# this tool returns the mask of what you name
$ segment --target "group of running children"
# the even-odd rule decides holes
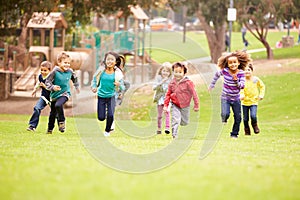
[[[218,61],[218,66],[220,69],[216,73],[209,87],[209,92],[213,89],[218,79],[223,75],[223,87],[221,97],[221,119],[225,125],[230,115],[230,106],[234,115],[234,123],[230,135],[233,139],[238,137],[242,118],[242,109],[245,135],[251,135],[249,123],[249,113],[254,134],[260,132],[257,122],[257,106],[259,101],[263,99],[265,91],[264,83],[257,77],[252,75],[253,69],[252,61],[249,55],[243,51],[237,51],[220,57]],[[199,111],[199,99],[193,82],[186,76],[188,69],[187,62],[176,62],[172,64],[170,62],[166,62],[161,65],[158,71],[153,89],[155,92],[153,101],[157,104],[157,134],[162,134],[162,124],[163,114],[165,117],[165,127],[164,132],[169,135],[171,132],[174,139],[178,138],[178,130],[180,125],[185,127],[189,122],[191,98],[193,98],[194,104],[193,109],[195,112]],[[70,80],[72,80],[74,86],[79,94],[79,85],[75,72],[70,68],[71,58],[66,52],[61,52],[57,57],[57,65],[52,70],[52,63],[47,61],[43,61],[40,66],[40,74],[36,85],[31,95],[35,96],[38,88],[42,88],[41,96],[34,107],[33,113],[29,121],[29,127],[26,129],[34,132],[38,125],[41,112],[48,104],[51,108],[49,116],[47,133],[52,134],[55,124],[55,120],[57,120],[58,126],[60,132],[65,132],[65,125],[64,104],[70,99],[71,95]],[[109,52],[105,54],[102,65],[98,68],[93,77],[91,84],[91,89],[93,93],[97,93],[98,100],[97,105],[97,114],[98,120],[102,121],[106,120],[104,135],[109,137],[114,128],[114,116],[115,106],[121,104],[124,94],[130,86],[129,82],[125,81],[124,67],[126,62],[125,57],[114,52]]]

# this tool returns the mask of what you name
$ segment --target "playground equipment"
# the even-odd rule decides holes
[[[80,76],[81,86],[89,85],[93,74],[99,66],[104,55],[108,51],[115,51],[122,54],[134,56],[133,65],[134,67],[138,66],[137,61],[138,57],[144,65],[145,60],[144,45],[144,34],[142,41],[138,36],[137,30],[138,20],[143,20],[145,22],[148,18],[140,7],[130,7],[131,11],[135,18],[135,25],[136,23],[135,33],[131,33],[124,31],[113,32],[102,30],[87,36],[82,35],[79,48],[74,44],[71,51],[66,51],[71,57],[71,67],[75,70],[81,70]],[[25,70],[15,83],[14,88],[16,90],[29,90],[33,89],[39,70],[39,65],[42,61],[47,60],[55,64],[58,53],[65,50],[65,33],[68,25],[61,12],[44,13],[34,12],[27,25],[29,32],[28,66],[25,66]]]
[[[8,46],[6,42],[4,45],[4,48],[0,48],[0,68],[4,68],[2,69],[7,70],[8,62]]]
[[[33,88],[37,75],[39,72],[39,65],[42,61],[47,60],[56,65],[56,58],[58,54],[65,49],[65,31],[67,27],[67,23],[63,17],[62,13],[57,12],[45,13],[41,13],[35,12],[32,16],[27,25],[27,27],[29,30],[29,64],[22,75],[18,79],[15,84],[14,88],[17,90],[29,90]],[[71,62],[71,66],[74,70],[78,70],[87,71],[91,74],[94,70],[95,56],[93,50],[84,48],[85,49],[73,49],[75,50],[66,52],[71,55],[72,59]]]

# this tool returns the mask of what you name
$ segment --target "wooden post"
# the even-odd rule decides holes
[[[8,55],[8,44],[6,43],[4,43],[4,70],[7,70],[9,62]]]
[[[16,51],[13,51],[13,70],[16,74]]]
[[[41,29],[41,45],[40,43],[41,46],[45,46],[45,29]]]
[[[54,54],[53,56],[54,41],[54,30],[52,27],[50,30],[50,38],[49,53],[49,61],[55,63]]]
[[[32,46],[33,44],[33,30],[31,27],[29,30],[29,46]]]
[[[63,28],[62,33],[62,49],[65,49],[65,28]]]
[[[135,26],[134,30],[135,34],[134,45],[134,72],[133,83],[135,83],[136,79],[137,63],[138,50],[137,52],[138,45],[137,47],[138,39],[138,19],[135,19]]]
[[[28,66],[29,62],[28,63],[29,58],[29,54],[30,53],[26,52],[24,57],[23,68],[24,72],[25,70]],[[15,61],[14,60],[14,62],[15,62]]]

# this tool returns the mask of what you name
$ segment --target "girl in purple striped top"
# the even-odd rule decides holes
[[[230,108],[231,106],[234,116],[234,122],[230,136],[233,138],[237,138],[239,133],[240,126],[241,120],[241,109],[240,94],[240,90],[244,88],[245,80],[244,69],[251,60],[249,56],[246,52],[242,51],[237,51],[224,56],[221,56],[218,60],[218,67],[222,70],[217,71],[209,87],[209,92],[213,89],[218,79],[223,75],[223,87],[221,97],[221,115],[222,121],[225,125],[230,115]]]

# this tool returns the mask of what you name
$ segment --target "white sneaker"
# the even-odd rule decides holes
[[[107,137],[111,136],[110,135],[110,133],[108,132],[104,132],[104,136]]]

